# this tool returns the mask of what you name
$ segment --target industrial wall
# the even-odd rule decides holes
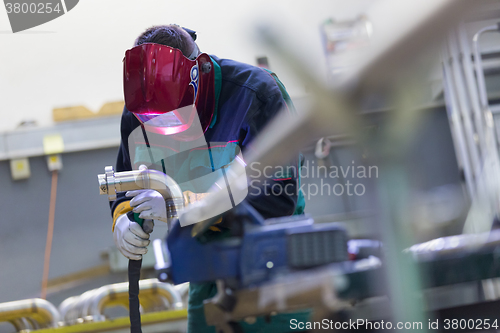
[[[58,177],[55,223],[49,279],[87,269],[101,264],[100,253],[113,244],[110,220],[109,205],[105,197],[98,196],[97,174],[103,172],[105,166],[115,164],[117,148],[111,148],[77,153],[62,154],[63,168]],[[1,186],[0,191],[0,210],[2,214],[0,221],[0,260],[3,272],[0,278],[0,302],[10,301],[23,298],[39,297],[40,293],[48,220],[51,183],[51,175],[47,167],[45,157],[30,158],[31,177],[24,180],[12,181],[9,161],[0,161]]]

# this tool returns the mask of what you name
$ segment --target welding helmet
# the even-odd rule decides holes
[[[197,116],[203,132],[206,131],[212,120],[215,105],[214,82],[214,68],[211,58],[204,52],[192,60],[185,57],[181,51],[171,47],[153,43],[145,43],[126,51],[124,62],[124,96],[127,109],[135,115],[147,131],[165,135],[178,134],[189,129]]]

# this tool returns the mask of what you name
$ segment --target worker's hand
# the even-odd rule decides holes
[[[129,204],[133,207],[133,213],[140,213],[139,217],[143,219],[154,219],[163,221],[168,223],[167,217],[167,213],[165,200],[160,193],[154,190],[148,189],[142,190],[137,190],[125,192],[127,197],[133,197]]]
[[[123,255],[129,259],[134,260],[140,260],[143,254],[147,253],[147,247],[150,243],[149,236],[141,227],[138,223],[131,221],[126,214],[120,215],[116,221],[113,234],[114,234],[114,241],[116,246]],[[149,223],[153,221],[148,221]]]

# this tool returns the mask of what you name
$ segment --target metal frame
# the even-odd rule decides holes
[[[321,136],[349,133],[359,142],[375,148],[376,156],[371,157],[381,165],[379,182],[380,198],[379,215],[375,223],[379,224],[387,255],[385,263],[388,291],[391,299],[390,308],[395,320],[404,321],[424,321],[422,302],[413,296],[421,289],[418,268],[400,253],[412,243],[407,211],[409,210],[407,176],[403,163],[405,148],[415,130],[414,124],[418,119],[417,112],[411,112],[414,104],[409,92],[416,86],[411,74],[418,63],[413,61],[428,47],[439,42],[448,29],[458,24],[465,14],[474,12],[473,7],[478,6],[478,1],[434,0],[413,2],[389,0],[377,4],[367,15],[372,22],[375,32],[369,48],[357,53],[348,55],[355,66],[353,70],[347,73],[331,91],[311,76],[306,66],[293,55],[292,48],[284,47],[278,37],[265,30],[259,31],[265,42],[277,52],[302,81],[313,93],[313,105],[293,118],[282,113],[266,128],[254,142],[253,148],[246,157],[247,164],[259,161],[261,166],[276,165],[292,157],[304,142],[309,142]],[[378,137],[368,137],[364,130],[364,121],[358,112],[358,102],[364,94],[370,91],[381,91],[385,89],[391,90],[398,109],[388,121],[383,133]],[[201,202],[199,206],[187,209],[184,213],[196,215],[217,204],[224,194],[220,192]],[[391,16],[387,13],[398,13]],[[470,168],[471,173],[476,171]]]
[[[457,153],[458,162],[464,173],[466,186],[472,203],[472,207],[464,227],[464,232],[480,232],[489,230],[494,219],[500,212],[499,200],[500,196],[500,162],[498,150],[499,146],[492,114],[488,101],[479,44],[479,40],[482,34],[493,31],[498,31],[498,25],[490,25],[479,30],[474,36],[472,41],[468,40],[464,22],[460,22],[457,27],[448,34],[447,42],[442,52],[443,64],[443,83],[452,133]],[[474,54],[474,61],[470,58]]]

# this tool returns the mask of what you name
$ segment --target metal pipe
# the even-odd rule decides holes
[[[448,50],[450,58],[450,66],[452,77],[451,83],[453,84],[456,92],[457,105],[458,109],[464,129],[465,139],[470,156],[473,177],[473,181],[477,181],[481,174],[482,166],[477,144],[475,140],[475,131],[471,120],[469,108],[466,98],[467,94],[464,88],[461,73],[460,64],[458,58],[456,44],[454,38],[449,38],[448,43]],[[477,192],[477,185],[475,189]]]
[[[76,296],[74,300],[71,301],[72,297],[66,300],[61,304],[65,309],[65,311],[63,319],[66,323],[71,324],[82,322],[86,319],[84,319],[85,316],[82,310],[84,306],[92,296],[95,291],[95,289],[84,292],[84,293],[79,296]]]
[[[23,318],[26,323],[31,326],[32,330],[34,330],[41,329],[42,327],[37,321],[32,318]]]
[[[105,174],[99,174],[98,177],[100,193],[108,195],[110,201],[115,201],[117,192],[122,192],[141,189],[152,189],[157,191],[165,198],[167,205],[167,219],[163,221],[168,223],[173,219],[179,217],[179,212],[183,210],[184,206],[184,196],[178,184],[169,176],[161,172],[154,170],[143,169],[139,170],[127,171],[115,173],[112,166],[105,167]]]
[[[104,311],[107,307],[122,306],[128,309],[128,283],[124,282],[105,286],[85,292],[79,296],[75,296],[68,298],[62,302],[59,308],[61,313],[62,320],[67,324],[82,323],[86,321],[105,321]],[[145,312],[151,312],[169,309],[179,309],[183,308],[183,299],[180,292],[170,284],[160,282],[156,279],[148,279],[139,281],[141,309]]]
[[[477,84],[479,95],[479,99],[483,113],[483,115],[485,122],[485,129],[484,134],[488,153],[492,154],[495,161],[498,161],[498,139],[496,136],[496,131],[493,118],[493,115],[490,109],[487,95],[486,84],[482,64],[481,53],[479,43],[479,39],[484,32],[498,32],[500,29],[500,23],[496,25],[488,26],[478,31],[473,38],[474,62],[476,74]]]
[[[481,29],[474,35],[473,40],[474,61],[479,92],[480,101],[481,103],[481,107],[484,109],[488,107],[488,101],[484,75],[482,67],[482,60],[480,51],[479,46],[479,39],[484,32],[498,31],[499,27],[498,25],[492,25]]]
[[[485,121],[484,134],[487,152],[487,154],[491,154],[494,162],[498,164],[499,159],[498,152],[498,139],[496,135],[496,130],[492,113],[489,106],[486,87],[485,79],[482,64],[481,54],[479,44],[479,39],[482,33],[496,31],[497,33],[500,29],[500,22],[499,24],[486,27],[478,31],[473,38],[474,62],[475,67],[480,104],[483,112],[483,116]]]
[[[93,317],[93,321],[101,321],[105,320],[103,313],[104,309],[111,306],[121,305],[127,307],[129,299],[128,290],[128,284],[127,282],[104,286],[96,290],[86,314]],[[159,282],[157,279],[151,279],[147,280],[142,280],[139,282],[140,294],[140,302],[145,312],[152,311],[150,310],[156,306],[155,302],[148,302],[148,298],[158,299],[162,298],[167,300],[171,309],[179,309],[183,308],[182,299],[180,295],[177,291],[171,284]]]
[[[474,69],[471,58],[472,53],[470,49],[466,31],[463,22],[459,24],[458,33],[458,38],[460,51],[462,55],[462,66],[464,73],[466,82],[467,90],[470,96],[471,105],[474,115],[476,129],[476,133],[478,134],[483,159],[487,151],[484,133],[484,126],[485,120],[481,108],[479,100],[478,91],[474,75]]]
[[[26,318],[18,318],[20,319],[15,319],[10,321],[10,322],[14,327],[16,330],[17,331],[22,331],[31,330],[35,328],[36,327],[32,327],[32,326]]]
[[[479,100],[481,114],[484,120],[484,125],[482,134],[485,144],[481,172],[475,180],[476,192],[478,195],[478,201],[474,204],[471,212],[464,226],[464,232],[477,232],[489,230],[494,217],[500,212],[500,193],[499,189],[500,183],[500,178],[497,171],[500,167],[500,160],[498,152],[498,139],[492,113],[489,106],[485,80],[484,76],[479,40],[482,34],[486,32],[498,32],[500,24],[485,27],[481,29],[474,35],[473,40],[474,62]],[[473,212],[480,212],[481,218],[475,217]]]
[[[66,317],[69,312],[77,302],[78,302],[79,298],[78,296],[74,296],[66,299],[60,304],[58,309],[62,320],[65,321],[66,321]]]
[[[459,164],[463,170],[465,175],[465,181],[470,197],[475,197],[476,192],[474,184],[474,179],[470,164],[470,160],[465,141],[465,137],[461,123],[460,116],[458,115],[456,103],[456,95],[452,87],[450,87],[451,83],[449,63],[449,56],[445,48],[443,51],[443,82],[444,96],[449,117],[451,132],[455,146],[455,150]]]
[[[77,306],[77,310],[75,313],[77,317],[76,319],[79,319],[84,321],[94,321],[94,317],[89,314],[89,309],[91,306],[93,300],[98,293],[99,288],[98,288],[86,292],[82,295],[80,300],[76,306]]]
[[[56,327],[60,319],[60,314],[53,304],[43,299],[35,298],[37,299],[30,299],[10,302],[2,303],[0,305],[0,322],[14,322],[18,324],[22,322],[25,324],[22,318],[31,319],[41,327]]]

